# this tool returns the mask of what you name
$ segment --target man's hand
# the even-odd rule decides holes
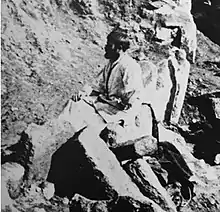
[[[90,95],[92,91],[92,88],[88,85],[87,84],[83,87],[82,91],[78,91],[74,93],[71,99],[75,102],[80,101],[81,99],[86,97]]]
[[[80,101],[83,95],[83,92],[82,91],[79,91],[75,92],[71,98],[74,102]]]

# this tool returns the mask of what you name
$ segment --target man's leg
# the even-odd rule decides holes
[[[64,120],[70,122],[76,132],[77,131],[88,125],[90,125],[94,127],[97,131],[102,130],[105,126],[105,124],[102,118],[96,113],[94,108],[88,104],[83,100],[76,102],[69,100],[67,104],[61,114],[60,113],[59,119]]]

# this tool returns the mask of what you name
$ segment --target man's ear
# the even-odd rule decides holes
[[[117,52],[120,52],[122,49],[122,45],[115,45],[115,47],[114,47]]]

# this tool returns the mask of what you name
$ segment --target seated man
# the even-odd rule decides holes
[[[84,92],[73,96],[66,107],[61,116],[71,122],[76,131],[83,127],[83,126],[90,125],[94,126],[99,132],[108,123],[120,123],[122,127],[121,128],[122,134],[127,135],[121,140],[136,138],[144,135],[151,134],[152,124],[151,113],[149,109],[146,105],[142,105],[143,101],[143,85],[141,68],[137,62],[126,53],[130,46],[130,42],[127,34],[122,29],[115,29],[107,37],[107,43],[105,47],[105,58],[109,60],[108,64],[104,68],[99,74],[100,79],[98,85],[91,87],[85,86]]]

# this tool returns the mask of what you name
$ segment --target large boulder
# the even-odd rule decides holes
[[[178,123],[178,122],[183,104],[184,99],[189,75],[190,65],[186,58],[186,54],[184,50],[176,49],[178,48],[173,48],[170,52],[170,57],[166,60],[165,59],[158,64],[159,68],[158,69],[158,75],[156,87],[156,91],[154,95],[154,98],[151,103],[156,113],[156,117],[159,121],[163,121],[167,124],[174,123]]]
[[[178,123],[184,100],[188,82],[190,67],[190,65],[186,58],[186,56],[185,51],[176,49],[175,48],[171,55],[170,60],[173,63],[168,67],[173,71],[170,72],[171,74],[171,78],[173,82],[173,86],[172,88],[171,95],[170,100],[173,98],[173,103],[169,102],[169,104],[173,104],[170,119],[166,120],[166,118],[165,117],[165,121],[169,123],[169,122]],[[172,77],[172,72],[173,72],[174,75]]]
[[[138,160],[128,162],[123,166],[126,171],[139,188],[142,193],[146,196],[150,197],[153,201],[159,205],[166,211],[176,211],[175,206],[165,189],[162,187],[156,176],[152,170],[149,164],[143,159],[136,159]]]
[[[34,124],[30,124],[26,130],[22,133],[20,139],[17,143],[7,147],[3,153],[3,162],[16,162],[22,165],[25,169],[25,175],[24,180],[27,180],[27,184],[31,184],[33,179],[36,180],[45,180],[50,168],[51,158],[52,154],[70,137],[72,136],[74,132],[71,126],[67,122],[63,122],[58,120],[52,120],[41,126]]]
[[[154,109],[157,120],[162,121],[165,119],[166,107],[171,95],[172,82],[170,76],[170,71],[168,65],[168,60],[165,59],[158,64],[159,68],[158,69],[158,75],[156,87],[156,91],[154,95],[154,98],[151,104]]]
[[[144,99],[146,103],[151,103],[154,95],[156,91],[156,86],[158,74],[157,67],[158,66],[154,65],[151,61],[145,60],[143,60],[138,63],[140,64],[142,71],[142,77],[144,86],[145,94]]]
[[[144,19],[146,19],[146,23],[141,25],[145,28],[155,32],[153,38],[155,41],[164,45],[170,44],[186,51],[187,55],[187,59],[191,61],[191,62],[195,62],[195,57],[197,44],[196,33],[196,26],[193,20],[193,18],[190,12],[191,6],[190,7],[191,1],[154,1],[156,2],[143,3],[140,7],[140,16]],[[149,32],[149,30],[146,30],[147,35]]]
[[[202,179],[209,180],[217,180],[217,174],[214,167],[213,167],[208,164],[206,164],[204,160],[200,159],[200,160],[193,156],[193,149],[192,149],[189,144],[188,146],[184,138],[180,134],[169,129],[166,129],[163,125],[159,124],[159,132],[160,142],[168,141],[174,145],[178,150],[181,154],[189,167],[193,174],[192,178],[196,179],[196,183],[198,183],[203,186],[203,184],[201,180],[198,179],[202,177]]]
[[[151,211],[150,207],[149,207],[141,202],[130,197],[126,196],[120,196],[114,199],[110,200],[91,200],[82,196],[83,195],[75,194],[71,201],[70,210],[70,212],[78,211],[87,212],[89,211],[94,212],[107,212],[136,211],[144,212],[147,211]]]
[[[157,140],[153,136],[147,135],[149,136],[144,136],[140,138],[134,140],[130,140],[126,142],[116,145],[110,146],[111,151],[115,154],[118,160],[121,161],[133,159],[140,158],[144,156],[148,156],[155,155],[158,149]]]
[[[79,194],[75,194],[71,201],[70,210],[70,212],[78,211],[85,212],[89,211],[94,212],[98,211],[101,212],[109,212],[108,201],[104,200],[91,200]]]
[[[24,168],[20,165],[16,163],[6,163],[1,166],[1,198],[2,196],[1,207],[2,211],[10,211],[10,210],[15,212],[18,211],[14,208],[13,203],[13,199],[17,198],[20,193],[20,186],[22,182],[25,172]]]
[[[88,198],[95,200],[99,199],[103,200],[107,199],[111,199],[117,196],[129,196],[141,202],[147,206],[149,206],[149,211],[163,211],[160,207],[147,197],[144,196],[123,169],[113,153],[108,148],[104,141],[102,141],[92,128],[86,128],[76,134],[55,153],[52,158],[51,168],[47,180],[55,184],[56,194],[63,196],[68,196],[70,199],[76,192]]]
[[[11,211],[15,212],[19,211],[13,206],[13,201],[10,197],[8,191],[6,183],[3,180],[1,183],[1,211],[4,212]]]

